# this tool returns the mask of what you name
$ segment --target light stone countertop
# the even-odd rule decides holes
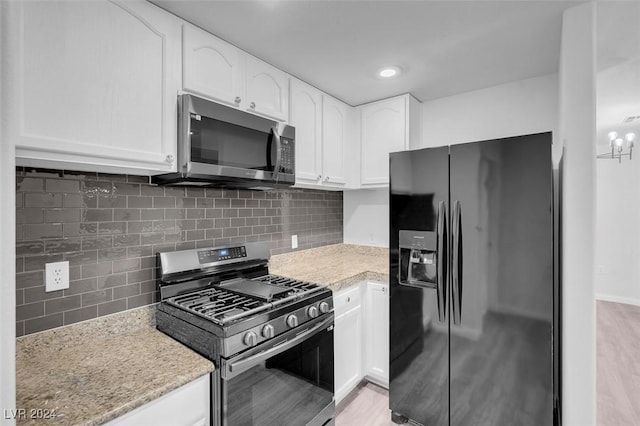
[[[155,329],[155,304],[80,323],[18,338],[16,342],[17,409],[26,409],[27,419],[16,421],[20,425],[98,425],[114,419],[213,371],[213,363]],[[58,417],[48,420],[28,418],[31,409],[55,409]]]
[[[389,282],[389,257],[387,248],[374,247],[348,244],[337,244],[327,246],[271,256],[269,269],[272,274],[308,281],[327,286],[335,292],[354,284],[366,280],[385,282]]]

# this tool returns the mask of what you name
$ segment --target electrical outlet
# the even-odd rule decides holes
[[[292,249],[294,249],[298,248],[298,239],[297,235],[292,235],[291,238],[291,245]]]
[[[47,263],[45,271],[46,273],[46,280],[45,291],[48,292],[61,290],[69,288],[69,261],[64,261],[62,262],[57,262]]]

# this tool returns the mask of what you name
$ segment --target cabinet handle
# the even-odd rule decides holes
[[[174,160],[174,156],[172,155],[167,155],[165,159],[166,162],[168,163],[172,163]]]
[[[317,179],[319,182],[322,178],[322,175],[318,175]]]
[[[349,303],[350,301],[350,297],[347,297],[346,302]]]
[[[240,98],[242,97],[236,96],[234,100],[235,104],[240,104],[242,99]]]
[[[250,108],[253,109],[255,109],[256,105],[255,102],[251,102],[250,104]]]
[[[330,177],[329,179],[329,176],[325,176],[325,180],[324,178],[325,181],[329,181]]]

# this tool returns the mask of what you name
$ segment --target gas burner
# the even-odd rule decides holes
[[[274,275],[267,275],[251,279],[238,278],[222,282],[212,287],[165,299],[167,303],[222,325],[247,317],[251,316],[322,290],[322,286],[307,282]]]

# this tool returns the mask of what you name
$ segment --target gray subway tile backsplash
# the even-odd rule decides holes
[[[343,242],[342,192],[294,189],[267,191],[258,191],[212,188],[163,187],[149,184],[148,177],[18,167],[16,171],[16,281],[17,337],[149,304],[158,301],[155,272],[156,261],[155,254],[160,251],[200,248],[235,243],[265,241],[270,245],[272,255],[291,251],[291,235],[298,234],[299,250]],[[46,262],[70,261],[70,289],[48,293],[44,291],[44,269]]]

